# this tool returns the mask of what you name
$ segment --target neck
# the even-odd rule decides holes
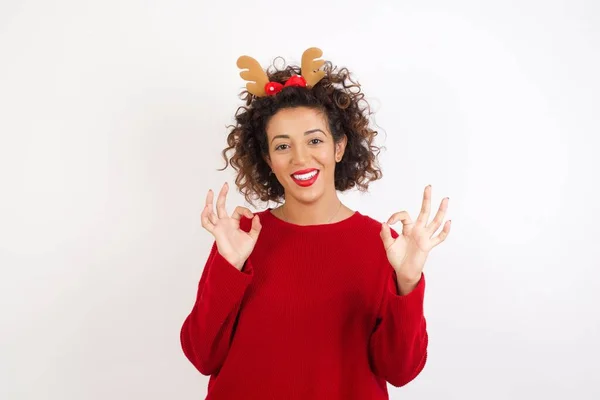
[[[285,203],[281,208],[282,210],[281,215],[285,221],[299,225],[312,225],[332,223],[340,216],[343,206],[336,193],[332,196],[320,199],[314,202],[302,202],[292,197],[286,199]]]

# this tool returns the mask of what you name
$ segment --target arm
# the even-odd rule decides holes
[[[181,345],[185,355],[192,364],[204,375],[211,375],[219,370],[227,355],[235,321],[243,295],[253,276],[252,264],[247,260],[241,272],[220,255],[214,242],[200,280],[195,303],[190,313],[184,321],[180,334]]]
[[[400,294],[395,271],[392,268],[381,304],[375,326],[369,342],[369,352],[371,367],[374,373],[383,378],[395,387],[403,386],[410,382],[421,372],[425,365],[427,356],[428,337],[426,329],[426,322],[423,312],[423,303],[425,284],[425,279],[423,274],[415,287],[404,295]]]

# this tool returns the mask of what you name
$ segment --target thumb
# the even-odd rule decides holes
[[[390,226],[386,223],[382,223],[382,227],[381,230],[380,235],[382,239],[384,247],[387,250],[394,242],[395,241],[391,233]]]

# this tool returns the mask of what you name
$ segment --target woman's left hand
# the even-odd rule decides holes
[[[399,280],[408,283],[416,283],[420,280],[423,269],[430,250],[445,240],[450,232],[451,220],[446,221],[442,231],[436,237],[432,237],[441,225],[448,206],[449,198],[444,198],[433,221],[427,226],[430,213],[431,185],[425,188],[422,208],[415,224],[406,211],[394,213],[382,227],[380,234],[390,263],[394,269]],[[395,240],[392,236],[390,226],[399,220],[403,222],[402,232]]]

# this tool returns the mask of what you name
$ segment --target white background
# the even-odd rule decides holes
[[[599,399],[600,264],[598,187],[600,32],[600,3],[593,1],[341,1],[313,2],[91,1],[2,1],[0,5],[0,318],[0,399],[202,399],[208,382],[182,355],[178,332],[195,299],[197,284],[213,238],[200,226],[199,215],[209,188],[218,191],[225,180],[232,184],[234,170],[215,171],[225,165],[220,154],[244,84],[235,63],[242,53],[255,57],[265,67],[280,55],[288,63],[298,63],[304,49],[317,45],[336,66],[348,66],[362,85],[374,111],[384,177],[371,185],[368,195],[353,191],[341,196],[348,206],[381,221],[403,209],[417,217],[425,185],[432,184],[434,210],[444,196],[450,196],[448,218],[454,222],[448,240],[433,250],[427,265],[426,314],[430,336],[429,362],[420,376],[404,388],[389,387],[391,399]],[[234,189],[228,199],[228,211],[246,202]]]

